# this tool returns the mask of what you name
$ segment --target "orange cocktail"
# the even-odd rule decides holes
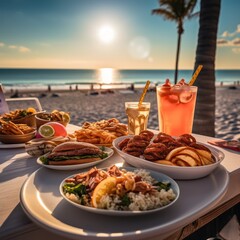
[[[177,85],[171,85],[169,80],[167,79],[165,84],[157,87],[158,116],[159,122],[159,131],[168,134],[172,136],[178,136],[184,134],[191,134],[192,130],[194,115],[196,99],[197,95],[197,86],[188,86],[182,79]]]

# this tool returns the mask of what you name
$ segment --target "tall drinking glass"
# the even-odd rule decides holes
[[[176,85],[172,86],[163,85],[161,86],[157,86],[157,93],[158,113],[159,127],[159,131],[173,136],[178,136],[184,134],[191,134],[192,130],[194,117],[195,107],[197,95],[197,86],[180,85]]]
[[[138,104],[138,102],[126,102],[125,105],[125,110],[128,117],[128,130],[129,134],[138,135],[142,130],[146,130],[147,128],[149,114],[150,108],[150,102],[143,102],[140,107]]]

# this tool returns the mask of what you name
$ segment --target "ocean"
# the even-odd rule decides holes
[[[0,71],[0,82],[5,89],[26,89],[45,88],[49,85],[61,88],[68,88],[71,86],[79,85],[83,88],[89,88],[90,83],[96,84],[113,85],[117,86],[118,85],[135,83],[137,85],[144,85],[148,79],[155,84],[163,83],[167,77],[173,82],[174,76],[174,70],[121,70],[109,68],[93,69],[2,69]],[[216,70],[216,84],[220,84],[222,82],[227,84],[231,84],[240,80],[240,70]],[[187,80],[190,80],[193,73],[192,70],[179,70],[178,77],[179,75],[179,80],[183,78]]]

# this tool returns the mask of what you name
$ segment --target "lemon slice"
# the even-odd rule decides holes
[[[179,97],[181,103],[187,103],[191,101],[193,96],[194,95],[190,92],[184,91],[186,92],[182,92]]]
[[[41,136],[45,138],[48,138],[54,136],[55,132],[54,128],[52,126],[48,125],[43,125],[39,128],[38,132],[40,135]]]
[[[101,181],[96,187],[93,192],[92,199],[92,205],[97,208],[103,196],[108,194],[111,193],[116,186],[117,181],[115,177],[107,177],[107,178]]]
[[[63,122],[65,123],[69,123],[70,121],[70,115],[68,113],[64,112],[60,112],[62,117]]]
[[[32,107],[30,107],[26,109],[28,110],[27,111],[28,113],[32,113],[32,114],[36,113],[36,109]]]

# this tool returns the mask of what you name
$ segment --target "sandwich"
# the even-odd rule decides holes
[[[66,142],[58,145],[54,148],[50,154],[47,154],[39,158],[43,162],[43,164],[52,165],[70,165],[86,163],[97,161],[107,157],[109,155],[96,146],[92,144],[83,142]]]
[[[62,143],[72,141],[76,141],[76,139],[69,136],[65,137],[59,136],[60,137],[55,137],[44,139],[46,138],[36,138],[29,141],[25,143],[25,149],[28,154],[35,157],[41,156],[52,151],[56,146]]]

